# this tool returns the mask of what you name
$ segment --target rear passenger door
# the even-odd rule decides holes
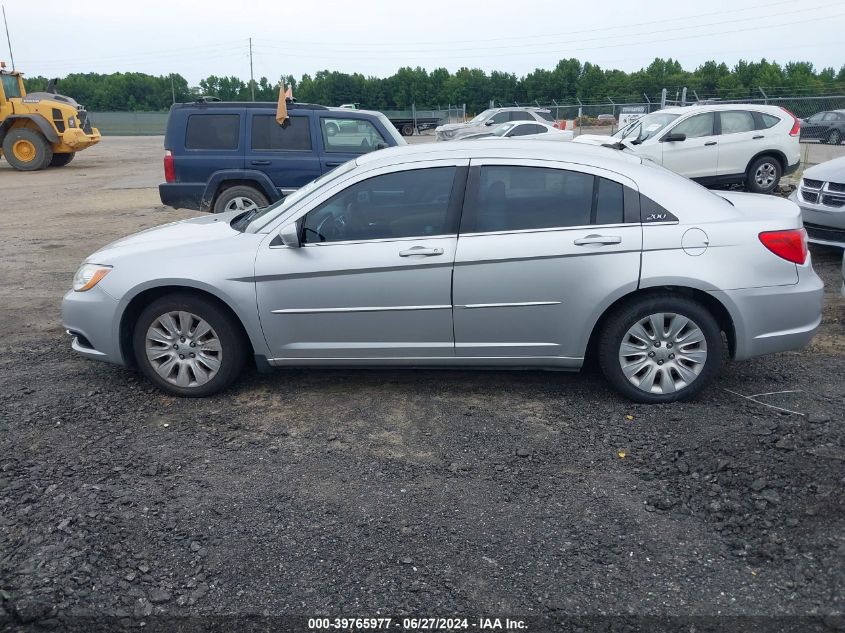
[[[214,107],[213,111],[208,112],[202,111],[189,114],[185,128],[184,151],[178,153],[174,147],[174,159],[179,182],[205,183],[215,171],[230,169],[242,169],[244,165],[244,145],[243,141],[245,125],[243,109],[235,108]]]
[[[248,126],[250,143],[246,163],[246,168],[262,171],[268,175],[277,189],[284,195],[307,184],[322,174],[320,160],[313,146],[310,118],[307,113],[293,113],[283,126],[277,123],[274,114],[258,112],[249,112]]]
[[[633,182],[618,174],[585,166],[543,161],[521,161],[518,165],[492,160],[472,160],[453,274],[453,306],[456,356],[461,357],[491,357],[502,363],[518,364],[520,358],[548,357],[550,365],[580,367],[591,330],[600,313],[614,300],[638,286],[643,232],[639,220],[639,198]]]
[[[752,112],[743,110],[732,110],[718,113],[721,123],[721,133],[718,138],[718,156],[717,175],[741,174],[745,171],[751,159],[759,149],[766,149],[763,144],[766,134],[765,130],[757,130],[754,116]]]

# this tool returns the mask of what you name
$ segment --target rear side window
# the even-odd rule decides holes
[[[186,149],[213,150],[234,150],[238,148],[239,142],[240,115],[236,114],[194,114],[189,116],[187,125],[185,145]]]
[[[560,169],[514,166],[486,166],[481,168],[475,203],[468,213],[463,214],[462,232],[485,232],[539,229],[585,225],[590,224],[593,196],[593,175]]]
[[[251,130],[252,135],[251,146],[253,150],[286,151],[307,151],[312,149],[309,120],[308,116],[294,116],[289,118],[284,125],[279,125],[273,115],[254,115]]]
[[[729,111],[720,113],[721,125],[721,134],[729,134],[753,131],[755,128],[754,118],[751,112],[745,111]]]
[[[326,152],[365,153],[376,150],[379,143],[385,143],[385,139],[371,122],[363,119],[345,118],[320,118],[320,126]]]
[[[757,129],[768,129],[778,124],[782,120],[775,116],[768,114],[763,113],[759,113],[761,124]]]
[[[615,224],[624,222],[624,206],[623,185],[619,183],[603,178],[598,177],[597,182],[596,209],[595,224]]]
[[[535,111],[535,114],[540,118],[546,121],[550,122],[554,122],[554,118],[550,112],[539,111]]]

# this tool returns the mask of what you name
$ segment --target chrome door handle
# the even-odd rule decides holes
[[[705,142],[704,146],[713,146],[717,144],[717,142],[715,141]]]
[[[400,257],[421,256],[429,257],[430,256],[438,256],[444,254],[444,248],[429,248],[421,246],[416,246],[407,250],[398,252]]]
[[[619,244],[622,240],[620,236],[604,236],[595,234],[591,234],[582,238],[577,239],[572,243],[575,245],[602,245]]]
[[[253,160],[252,159],[251,164],[257,166],[266,166],[271,165],[271,161],[269,160]]]
[[[760,139],[765,138],[764,135],[756,135],[752,137],[754,141]]]

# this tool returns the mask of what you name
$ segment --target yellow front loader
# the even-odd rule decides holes
[[[100,139],[99,129],[92,128],[86,110],[70,97],[56,94],[52,82],[47,92],[26,94],[21,73],[5,70],[5,64],[0,62],[0,154],[16,169],[24,171],[40,170],[50,166],[60,167],[70,163],[76,152],[98,143]]]

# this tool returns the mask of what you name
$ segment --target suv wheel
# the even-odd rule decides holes
[[[834,145],[838,145],[842,142],[842,137],[841,133],[837,130],[832,130],[828,135],[826,141],[829,144]]]
[[[9,164],[17,170],[26,171],[34,171],[46,168],[50,163],[53,157],[52,148],[44,136],[38,131],[26,128],[17,128],[7,132],[2,145],[4,154]]]
[[[771,156],[763,156],[752,162],[748,169],[746,176],[746,189],[751,192],[765,194],[772,192],[778,186],[782,171],[780,163],[777,159]]]
[[[229,386],[239,376],[245,361],[245,346],[236,323],[225,311],[206,299],[188,294],[174,294],[157,299],[143,311],[136,322],[133,334],[133,346],[136,360],[143,374],[160,389],[172,395],[187,397],[201,397],[213,394]]]
[[[229,211],[248,211],[258,208],[265,207],[270,203],[265,195],[252,187],[238,185],[228,188],[221,192],[218,196],[213,209],[215,213],[221,213]]]
[[[610,316],[603,329],[599,351],[599,360],[604,374],[613,387],[631,400],[646,404],[671,402],[692,397],[714,378],[721,364],[722,342],[720,329],[716,321],[706,308],[692,299],[671,295],[657,295],[636,300],[626,305]]]

